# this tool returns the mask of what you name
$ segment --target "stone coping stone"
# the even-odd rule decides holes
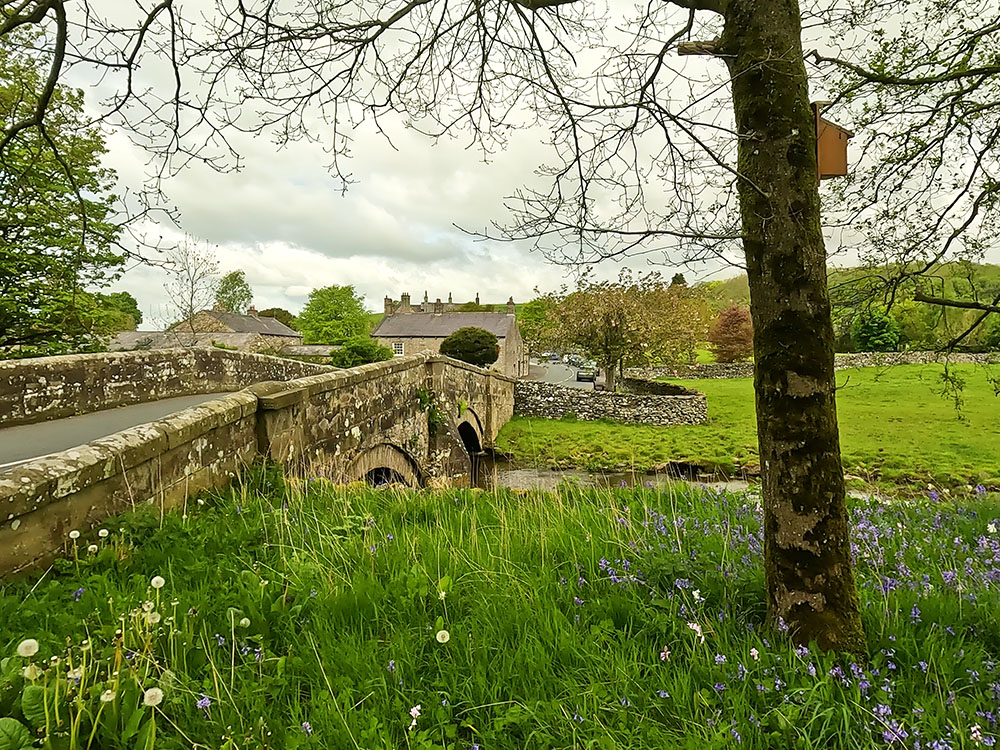
[[[124,472],[171,449],[188,443],[221,426],[239,421],[256,411],[257,396],[247,391],[241,391],[181,411],[163,419],[126,429],[73,448],[28,462],[0,475],[0,522],[33,511],[42,505],[59,499],[95,483]]]

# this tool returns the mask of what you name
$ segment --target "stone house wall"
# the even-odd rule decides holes
[[[500,350],[497,362],[490,366],[508,377],[517,378],[527,373],[527,361],[524,353],[523,342],[518,331],[516,336],[499,339]],[[438,354],[443,338],[403,337],[377,337],[378,343],[393,350],[393,343],[403,343],[403,356],[409,356],[423,353]],[[512,330],[517,331],[516,324]]]

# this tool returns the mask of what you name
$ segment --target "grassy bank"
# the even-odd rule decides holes
[[[49,748],[391,748],[517,750],[528,748],[817,748],[905,746],[967,748],[976,734],[992,739],[1000,680],[1000,552],[996,498],[983,496],[961,510],[945,503],[861,504],[853,510],[855,550],[871,658],[866,662],[794,649],[764,622],[759,510],[753,498],[689,490],[589,492],[568,489],[557,495],[468,492],[414,493],[284,482],[272,473],[181,514],[136,513],[109,524],[109,535],[77,541],[76,560],[60,563],[49,574],[0,587],[0,747],[21,750],[35,739]]]
[[[972,365],[952,366],[951,373],[965,380],[960,410],[951,397],[943,396],[942,366],[915,365],[886,368],[862,368],[837,372],[838,407],[846,471],[869,480],[899,483],[914,481],[941,483],[948,486],[982,483],[1000,487],[1000,402],[983,368]],[[690,462],[737,474],[741,467],[758,468],[752,379],[706,380],[673,381],[706,393],[710,421],[699,426],[655,427],[609,423],[516,418],[502,430],[498,448],[511,454],[518,463],[545,466],[614,469],[654,470],[672,461]]]

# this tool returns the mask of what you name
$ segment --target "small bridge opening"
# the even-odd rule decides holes
[[[405,486],[409,486],[405,478],[398,472],[388,467],[376,467],[365,474],[365,481],[372,486],[376,487],[380,487],[393,484],[400,484]]]
[[[478,486],[481,460],[483,453],[481,442],[478,434],[475,428],[469,422],[463,421],[458,426],[458,432],[466,451],[470,457],[471,464],[470,471],[470,486],[474,487]]]

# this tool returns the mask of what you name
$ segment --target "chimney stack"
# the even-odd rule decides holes
[[[506,309],[507,315],[515,315],[516,310],[514,302],[512,296],[508,298]]]
[[[384,298],[384,315],[389,316],[393,314],[393,301],[390,296],[386,295]]]
[[[256,317],[257,315],[257,311],[254,305],[251,304],[248,310],[248,314]]]
[[[442,302],[440,298],[437,298],[434,304],[433,310],[434,314],[439,315],[444,312],[444,307]]]
[[[401,293],[400,308],[399,312],[402,314],[408,314],[412,312],[410,304],[410,297],[409,293]]]

